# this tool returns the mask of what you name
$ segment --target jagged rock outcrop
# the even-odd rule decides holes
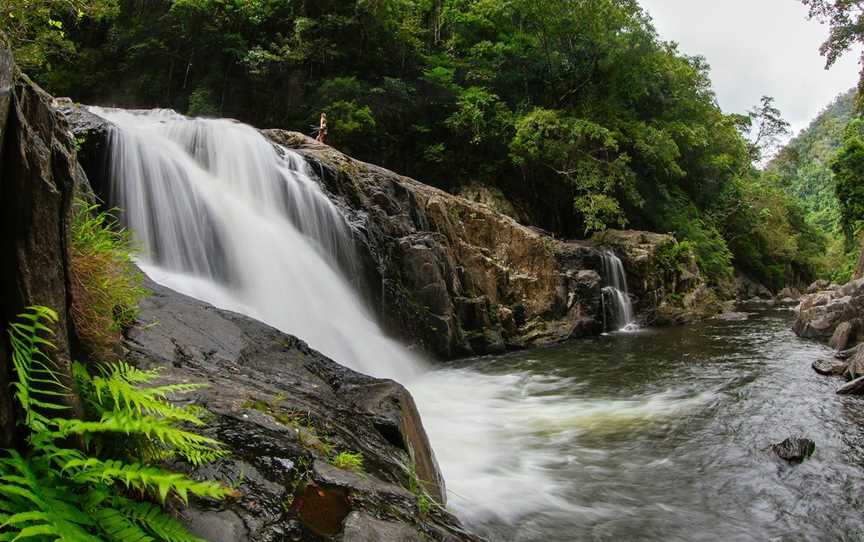
[[[375,297],[389,328],[442,358],[494,352],[602,332],[600,263],[599,254],[589,243],[564,243],[523,225],[483,204],[453,195],[370,164],[362,163],[300,134],[278,130],[264,130],[266,137],[303,154],[357,228],[357,235],[375,272]]]
[[[833,347],[839,350],[844,350],[860,341],[864,332],[864,279],[858,279],[841,286],[829,286],[825,289],[819,289],[819,284],[807,289],[816,291],[803,296],[794,311],[795,317],[792,328],[798,336],[830,342]]]
[[[257,541],[339,539],[349,540],[388,540],[391,533],[399,533],[403,540],[475,541],[452,516],[437,505],[420,511],[417,494],[407,490],[418,481],[430,495],[442,502],[447,493],[411,395],[399,384],[354,373],[310,348],[302,341],[249,318],[216,308],[149,282],[153,295],[143,301],[139,321],[124,341],[129,360],[144,368],[161,368],[163,382],[204,382],[211,385],[194,394],[194,401],[212,412],[204,432],[230,446],[231,456],[197,470],[194,474],[226,481],[240,492],[237,498],[218,504],[199,502],[182,512],[190,526],[207,539],[223,541]],[[363,453],[365,473],[337,469],[327,461],[340,451]]]
[[[0,448],[11,446],[16,433],[15,418],[9,385],[10,365],[7,325],[29,305],[42,305],[54,308],[59,317],[56,348],[49,353],[61,376],[70,381],[71,355],[75,341],[67,309],[69,294],[68,248],[71,203],[77,186],[84,186],[86,181],[75,157],[75,147],[64,120],[51,107],[51,98],[17,69],[0,33],[0,233],[0,347]],[[74,398],[68,398],[75,411],[79,408]]]

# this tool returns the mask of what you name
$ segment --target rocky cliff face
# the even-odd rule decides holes
[[[680,244],[670,235],[636,231],[607,230],[594,236],[593,241],[599,246],[611,248],[621,259],[626,270],[630,292],[636,300],[636,309],[647,323],[658,325],[680,324],[691,322],[717,314],[723,308],[718,298],[704,281],[693,254],[685,244]]]
[[[68,319],[67,302],[69,297],[68,244],[71,205],[76,187],[86,186],[86,179],[75,159],[75,146],[64,121],[51,107],[51,98],[35,85],[14,66],[10,52],[3,45],[0,33],[0,233],[0,365],[0,448],[12,445],[15,436],[14,413],[9,391],[8,322],[28,306],[36,304],[56,308],[59,318],[59,331],[55,339],[56,349],[50,354],[56,366],[68,382],[75,336]],[[79,406],[70,398],[71,405],[75,410]]]
[[[681,323],[716,314],[721,307],[704,282],[690,251],[676,251],[678,245],[672,236],[634,231],[609,231],[586,242],[562,242],[539,230],[524,226],[485,203],[455,196],[370,164],[358,162],[301,134],[269,129],[264,133],[277,143],[301,152],[320,174],[329,191],[339,199],[347,214],[352,216],[366,251],[377,272],[381,312],[406,339],[415,341],[442,357],[487,353],[596,334],[603,331],[602,272],[600,249],[611,249],[623,259],[641,317],[657,324]]]
[[[455,196],[378,167],[358,161],[298,133],[267,129],[264,133],[274,141],[304,155],[354,224],[373,273],[374,296],[390,329],[442,358],[487,353],[602,332],[600,298],[599,253],[588,244],[562,243],[522,225],[486,205]]]
[[[353,226],[366,276],[356,279],[390,332],[442,359],[497,352],[597,334],[603,331],[602,276],[601,248],[611,248],[623,258],[630,273],[643,317],[655,323],[679,323],[714,313],[713,301],[693,261],[663,259],[668,248],[678,246],[670,236],[639,232],[611,232],[590,241],[568,242],[557,240],[545,232],[522,225],[497,209],[507,205],[484,196],[474,201],[445,192],[370,164],[359,162],[302,134],[280,130],[263,130],[264,136],[303,155]],[[79,138],[82,160],[98,193],[106,194],[107,184],[103,178],[105,135],[111,125],[71,103],[64,103],[61,108]]]

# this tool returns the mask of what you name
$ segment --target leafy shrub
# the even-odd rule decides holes
[[[142,275],[134,265],[132,258],[133,250],[129,232],[121,228],[112,212],[100,211],[97,205],[79,201],[74,206],[71,229],[71,274],[72,298],[71,313],[76,332],[85,350],[97,360],[108,361],[115,359],[113,351],[120,340],[122,330],[133,324],[137,316],[139,299],[148,292],[141,287]]]
[[[164,400],[168,394],[197,389],[197,384],[141,388],[158,376],[154,371],[141,371],[126,364],[103,368],[101,376],[91,377],[80,364],[73,369],[89,416],[85,419],[63,417],[71,412],[66,400],[74,392],[59,376],[46,352],[52,346],[50,325],[57,321],[57,314],[45,307],[30,307],[10,329],[13,364],[18,377],[13,392],[21,408],[28,433],[26,453],[8,449],[0,462],[0,540],[38,539],[43,540],[87,541],[110,540],[135,541],[165,540],[172,542],[199,540],[149,498],[163,504],[170,496],[187,503],[189,495],[222,500],[231,491],[212,481],[196,481],[183,474],[166,470],[140,459],[179,456],[197,465],[226,454],[218,441],[178,428],[179,423],[203,424],[193,409],[174,406]],[[71,447],[75,436],[84,443],[83,450]]]

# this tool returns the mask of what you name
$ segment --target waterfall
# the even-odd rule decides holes
[[[611,250],[603,250],[602,253],[603,275],[605,285],[602,290],[602,295],[604,315],[604,320],[609,316],[611,321],[605,323],[605,328],[623,331],[632,331],[639,328],[635,320],[632,301],[629,295],[625,271],[622,261]]]
[[[430,369],[424,361],[385,335],[350,281],[358,266],[351,231],[338,209],[329,201],[300,155],[271,143],[253,128],[230,120],[190,119],[168,110],[138,111],[92,108],[93,112],[115,123],[109,142],[109,204],[123,210],[121,217],[142,249],[138,265],[154,281],[194,298],[249,316],[302,339],[341,364],[364,373],[401,382],[413,393],[449,489],[448,505],[464,519],[476,525],[501,519],[515,526],[528,513],[553,510],[568,515],[573,509],[564,499],[565,487],[548,473],[562,459],[551,447],[543,427],[582,408],[557,395],[541,391],[560,383],[556,376],[490,375],[463,368]]]
[[[274,146],[252,127],[228,120],[188,119],[170,111],[134,112],[94,108],[95,112],[119,126],[110,135],[110,204],[124,210],[121,217],[142,249],[140,266],[151,278],[185,294],[240,312],[303,338],[316,349],[347,366],[373,376],[409,380],[423,369],[423,362],[384,334],[348,280],[358,266],[349,225],[312,178],[302,157],[286,149]]]

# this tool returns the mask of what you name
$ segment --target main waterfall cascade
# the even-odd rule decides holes
[[[601,254],[603,266],[603,274],[605,285],[602,290],[602,297],[604,308],[604,326],[606,330],[633,331],[639,329],[635,319],[632,301],[629,295],[625,271],[622,261],[611,250],[604,250]],[[611,318],[611,322],[605,322],[607,315]]]
[[[370,375],[398,380],[413,393],[449,488],[449,507],[475,527],[506,524],[511,535],[519,519],[538,512],[567,517],[586,508],[566,497],[566,481],[556,477],[556,468],[563,460],[556,446],[573,439],[597,419],[640,419],[677,410],[677,402],[665,395],[626,402],[577,399],[564,392],[574,383],[567,377],[517,371],[488,374],[462,368],[430,370],[421,359],[385,335],[349,280],[357,261],[350,229],[297,154],[272,144],[252,127],[228,120],[190,119],[166,110],[139,112],[93,108],[93,112],[115,123],[110,143],[110,204],[125,210],[121,217],[143,249],[139,264],[153,280],[180,292],[257,319],[299,337],[342,364]]]

